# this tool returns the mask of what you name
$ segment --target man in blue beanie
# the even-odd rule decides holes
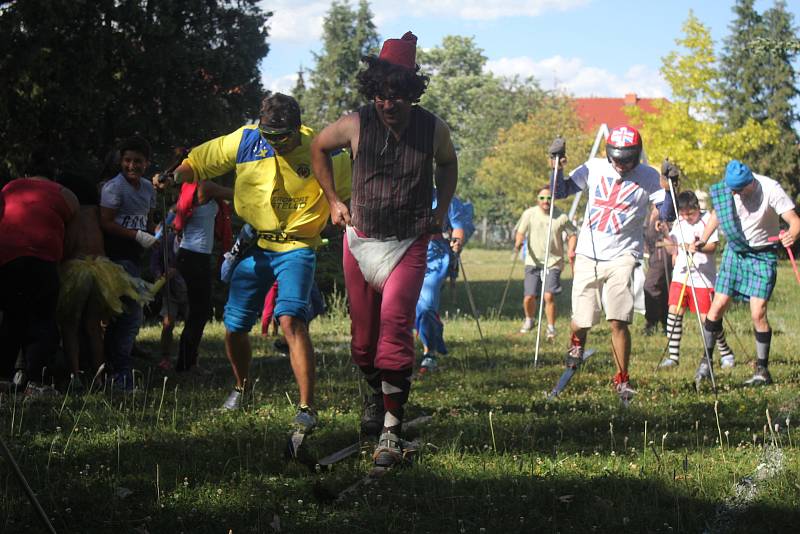
[[[717,227],[721,228],[727,240],[714,290],[715,294],[703,328],[706,351],[695,376],[696,384],[710,377],[711,357],[716,340],[722,330],[722,317],[733,299],[749,301],[756,342],[757,363],[754,375],[746,381],[745,385],[767,385],[773,382],[767,366],[772,332],[767,319],[767,304],[775,285],[777,274],[777,261],[776,244],[770,238],[780,235],[780,245],[791,248],[800,234],[800,219],[794,210],[794,204],[778,182],[767,177],[753,173],[748,166],[737,160],[731,160],[727,166],[724,180],[711,186],[710,193],[715,211],[712,215],[701,238],[689,247],[690,252],[702,248]],[[790,226],[786,232],[780,232],[780,218]]]

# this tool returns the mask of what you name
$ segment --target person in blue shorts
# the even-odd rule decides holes
[[[231,410],[241,407],[245,389],[248,383],[252,353],[248,335],[260,315],[266,294],[276,280],[281,288],[274,311],[289,344],[290,360],[299,391],[299,409],[293,423],[299,431],[310,432],[316,425],[316,413],[313,408],[315,377],[314,353],[307,327],[309,300],[316,264],[315,250],[321,243],[320,233],[329,217],[329,209],[318,183],[312,174],[309,148],[315,132],[301,124],[300,108],[294,98],[275,92],[263,100],[258,124],[244,126],[232,133],[209,141],[194,148],[175,172],[175,181],[186,182],[210,179],[235,170],[234,206],[237,214],[253,228],[255,242],[231,270],[229,295],[224,314],[226,352],[235,378],[235,386],[222,407]],[[335,180],[350,180],[350,158],[346,152],[338,152],[334,158]]]

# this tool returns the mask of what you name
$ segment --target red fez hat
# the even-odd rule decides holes
[[[393,64],[410,69],[416,69],[416,64],[415,60],[416,54],[416,47],[417,37],[410,31],[405,33],[401,39],[388,39],[384,42],[380,53],[379,58]]]

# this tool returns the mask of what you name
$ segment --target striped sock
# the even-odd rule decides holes
[[[716,341],[716,345],[719,351],[721,359],[729,356],[732,357],[734,356],[733,352],[727,343],[725,334],[724,330],[719,333]]]
[[[383,432],[388,431],[398,435],[403,421],[404,407],[410,393],[412,369],[396,371],[384,370],[380,371],[385,412],[384,427]]]
[[[682,334],[682,320],[683,316],[678,314],[668,313],[667,318],[667,328],[668,342],[669,358],[676,361],[679,361],[679,351]]]

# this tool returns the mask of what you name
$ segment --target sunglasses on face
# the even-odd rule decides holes
[[[552,197],[550,196],[543,196],[541,195],[537,198],[541,201],[550,201]]]
[[[267,140],[271,144],[283,144],[290,140],[296,131],[292,130],[281,132],[267,131],[260,127],[259,130],[263,138]]]

